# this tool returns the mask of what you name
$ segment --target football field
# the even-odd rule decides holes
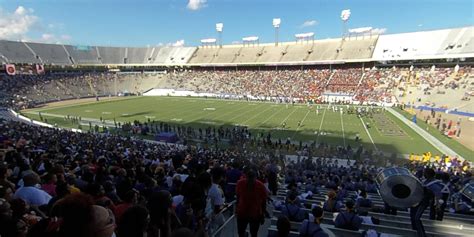
[[[346,105],[337,106],[319,105],[291,105],[270,103],[183,97],[132,97],[111,101],[103,101],[52,108],[43,108],[21,111],[24,115],[39,121],[39,112],[48,123],[64,127],[77,128],[77,124],[73,124],[64,117],[69,116],[81,117],[83,130],[89,130],[89,121],[98,122],[102,118],[108,124],[138,120],[145,122],[151,120],[159,121],[171,124],[190,126],[194,127],[245,126],[249,127],[254,134],[262,132],[266,135],[269,131],[274,139],[280,138],[284,143],[288,137],[294,142],[310,143],[314,141],[318,143],[324,142],[330,144],[346,146],[350,145],[355,148],[361,145],[368,149],[400,154],[421,154],[428,151],[434,154],[441,154],[438,150],[401,121],[388,112],[380,108],[372,107],[373,116],[365,116],[359,117],[354,114],[348,114]],[[356,136],[360,137],[360,141],[356,141]]]

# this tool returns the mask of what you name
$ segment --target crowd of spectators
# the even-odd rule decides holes
[[[356,101],[372,103],[383,102],[393,102],[394,91],[403,83],[414,83],[421,86],[427,94],[434,90],[438,93],[442,93],[447,89],[467,88],[470,84],[468,79],[472,73],[470,67],[463,67],[456,73],[450,68],[415,68],[411,71],[399,68],[356,68],[336,69],[332,70],[311,68],[305,69],[286,68],[272,69],[225,69],[205,70],[201,69],[177,70],[170,72],[162,86],[180,90],[188,90],[237,96],[245,96],[252,99],[290,98],[302,101],[311,100],[321,102],[322,95],[326,93],[348,95]],[[158,84],[155,76],[144,73],[132,74],[123,73],[118,74],[99,72],[71,72],[67,73],[50,73],[43,75],[32,75],[0,76],[0,98],[4,106],[14,106],[18,108],[28,108],[46,102],[85,97],[102,96],[129,93],[139,93]]]
[[[99,237],[122,236],[204,236],[216,230],[224,221],[223,210],[237,198],[236,215],[239,236],[244,236],[246,227],[250,226],[250,234],[255,237],[267,214],[266,209],[267,197],[278,194],[278,177],[283,177],[289,191],[286,203],[276,207],[291,220],[304,221],[308,216],[298,211],[304,205],[303,192],[317,194],[322,188],[333,190],[328,193],[328,200],[320,207],[313,207],[313,216],[304,223],[301,231],[320,231],[314,224],[320,223],[324,212],[340,212],[335,221],[337,227],[355,229],[364,219],[358,211],[361,207],[373,208],[368,194],[378,192],[374,179],[381,166],[367,154],[357,157],[358,151],[335,149],[334,158],[357,158],[355,163],[340,164],[327,159],[288,161],[271,149],[254,149],[243,143],[226,148],[212,147],[165,145],[116,135],[92,133],[76,133],[65,130],[38,127],[19,122],[0,120],[0,144],[2,151],[0,170],[0,236],[95,236]],[[429,165],[435,168],[439,177],[448,183],[453,197],[444,207],[458,213],[469,213],[471,204],[459,192],[463,185],[473,180],[468,170],[460,162],[450,166],[434,163]],[[324,157],[324,153],[333,149],[322,143],[315,147],[309,146],[300,147],[299,155]],[[423,173],[423,163],[414,161],[404,165],[420,177]],[[360,195],[352,201],[346,201],[350,191],[361,191]]]

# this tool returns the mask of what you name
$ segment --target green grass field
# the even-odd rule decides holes
[[[37,109],[22,111],[24,115],[37,120],[39,119],[38,112],[41,111],[43,118],[47,118],[50,124],[57,124],[63,127],[78,127],[63,119],[66,115],[82,117],[83,124],[88,124],[87,120],[96,120],[101,117],[106,120],[121,122],[137,120],[144,121],[153,120],[196,127],[241,125],[250,127],[254,132],[271,131],[272,138],[281,138],[284,142],[288,137],[295,142],[310,142],[314,141],[356,147],[360,144],[369,149],[377,149],[388,153],[407,154],[414,153],[419,154],[430,151],[434,154],[440,154],[439,151],[402,122],[388,112],[383,112],[376,114],[371,118],[367,117],[359,118],[355,115],[342,114],[338,111],[334,112],[325,105],[320,105],[319,114],[316,113],[316,105],[311,110],[305,105],[287,106],[283,104],[209,99],[199,98],[164,97],[132,97],[119,100],[98,102],[62,107]],[[356,133],[360,136],[362,142],[355,142]],[[371,127],[366,130],[363,123],[369,123]],[[302,121],[302,127],[297,126],[298,121]],[[287,124],[285,128],[281,126],[283,122]],[[345,112],[347,106],[342,106]],[[86,125],[82,127],[89,129]]]

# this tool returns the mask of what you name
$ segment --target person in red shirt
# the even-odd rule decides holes
[[[258,230],[260,225],[264,219],[264,214],[266,207],[266,202],[268,195],[267,191],[263,183],[256,179],[257,177],[257,173],[255,169],[249,168],[246,173],[246,177],[238,181],[236,186],[237,204],[236,213],[237,219],[238,233],[239,237],[245,236],[245,231],[248,225],[250,225],[250,233],[252,237],[258,237]]]
[[[138,192],[134,189],[133,189],[129,191],[124,195],[123,203],[119,204],[115,207],[115,213],[114,211],[116,222],[119,224],[122,218],[122,217],[126,210],[135,205],[138,203]]]

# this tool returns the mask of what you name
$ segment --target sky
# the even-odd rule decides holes
[[[281,18],[279,33],[280,41],[293,41],[296,33],[314,32],[316,39],[336,38],[341,36],[343,29],[341,10],[350,9],[351,13],[345,29],[372,27],[379,33],[388,34],[448,28],[474,25],[474,0],[260,0],[0,0],[0,39],[21,40],[39,42],[82,45],[123,46],[142,46],[173,45],[198,46],[203,38],[218,38],[214,25],[221,22],[225,25],[222,36],[224,45],[242,42],[242,37],[258,36],[261,42],[275,42],[275,30],[272,25],[272,18]]]

